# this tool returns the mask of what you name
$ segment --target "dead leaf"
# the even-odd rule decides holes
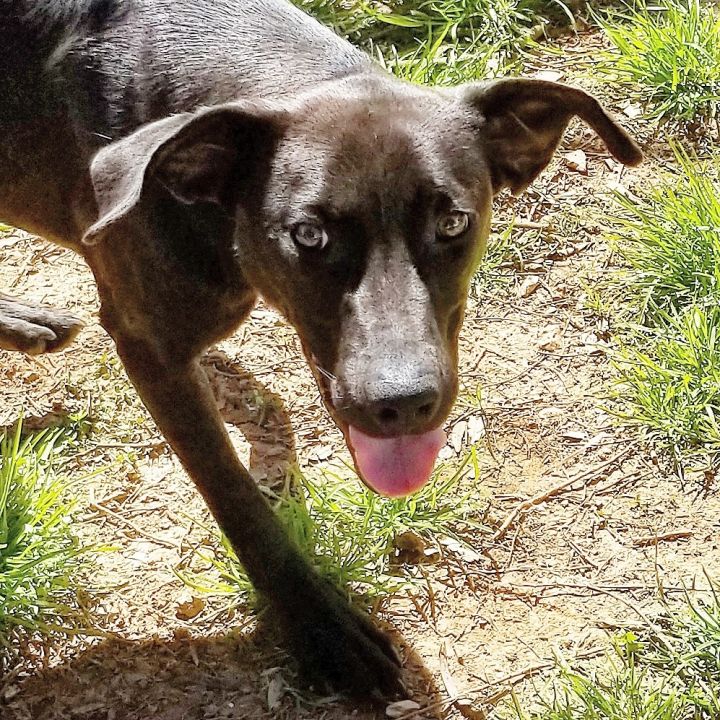
[[[396,535],[393,541],[393,546],[396,551],[396,556],[392,559],[395,563],[400,564],[417,565],[429,559],[425,552],[428,546],[426,541],[419,535],[409,530]]]
[[[312,453],[320,462],[328,460],[332,456],[334,451],[332,447],[328,445],[319,445],[313,449]]]
[[[271,679],[268,686],[267,695],[267,703],[268,709],[272,712],[276,710],[281,703],[285,691],[286,685],[281,673],[277,672]]]
[[[439,542],[446,548],[460,557],[466,562],[476,562],[482,560],[483,556],[466,545],[452,538],[444,538]]]
[[[604,163],[609,170],[613,171],[617,171],[621,167],[620,163],[616,162],[613,158],[605,158]]]
[[[547,334],[541,338],[538,347],[542,350],[548,352],[554,352],[562,348],[561,335],[557,331],[553,333]]]
[[[420,709],[420,704],[411,700],[401,700],[387,705],[385,713],[388,718],[399,718],[406,714]]]
[[[540,343],[539,349],[548,352],[554,352],[562,348],[562,344],[556,339],[551,339],[546,342]]]
[[[483,418],[479,415],[473,415],[468,418],[467,425],[467,435],[469,443],[474,445],[482,439],[485,435],[485,427]]]
[[[458,695],[458,688],[456,683],[450,672],[448,663],[446,643],[442,642],[439,652],[439,656],[440,674],[448,696],[455,699]]]
[[[587,439],[589,437],[585,431],[566,431],[562,433],[562,438],[568,440],[572,442],[581,442]]]
[[[534,74],[534,78],[548,81],[553,82],[557,82],[561,80],[564,76],[564,72],[557,70],[542,70]]]
[[[180,603],[177,607],[176,612],[176,618],[183,620],[190,620],[196,617],[205,608],[205,602],[202,598],[192,597],[189,601]]]
[[[461,452],[463,445],[463,441],[467,432],[468,424],[465,420],[461,420],[454,425],[450,434],[450,443],[457,454]]]
[[[629,190],[628,188],[618,181],[613,178],[609,178],[606,182],[607,187],[610,191],[615,192],[628,199],[634,202],[641,202],[640,198]]]
[[[564,158],[566,166],[571,170],[578,172],[584,175],[587,174],[587,156],[583,150],[578,149],[567,153]]]
[[[623,109],[623,114],[625,114],[628,118],[633,119],[640,117],[643,113],[642,107],[636,103],[627,103]]]
[[[541,284],[541,277],[534,275],[528,275],[520,285],[517,291],[517,295],[522,298],[528,298],[537,291]]]
[[[480,707],[476,707],[472,701],[468,699],[462,698],[453,703],[461,715],[469,720],[487,720],[487,713]]]

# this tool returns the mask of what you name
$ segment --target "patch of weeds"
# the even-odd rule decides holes
[[[677,148],[675,152],[683,176],[674,181],[663,183],[642,200],[618,199],[626,212],[610,239],[628,266],[616,275],[610,286],[624,299],[622,346],[614,361],[619,371],[616,414],[625,420],[645,427],[651,439],[662,447],[670,449],[677,466],[684,470],[689,460],[701,462],[696,468],[704,471],[717,465],[720,458],[720,199],[720,186],[714,178],[718,166],[701,163]]]
[[[369,1],[330,2],[326,0],[295,0],[296,4],[375,56],[383,66],[403,79],[426,84],[447,85],[497,75],[502,68],[505,72],[517,62],[522,51],[531,44],[530,35],[538,35],[537,28],[545,24],[542,14],[560,5],[553,2],[518,0],[392,0],[384,3]]]
[[[689,121],[717,119],[717,110],[720,97],[720,15],[714,3],[697,0],[635,0],[618,11],[613,11],[600,24],[618,52],[604,63],[604,70],[621,81],[636,83],[652,117],[662,120]]]
[[[720,717],[720,629],[720,587],[710,577],[710,596],[706,598],[695,598],[686,592],[684,603],[679,607],[666,601],[662,634],[650,633],[647,640],[648,650],[644,660],[657,672],[676,676],[683,684],[692,701],[702,712],[705,717],[714,718]]]
[[[72,530],[74,503],[66,498],[68,481],[55,475],[53,463],[58,452],[72,441],[72,433],[63,428],[48,429],[22,437],[21,421],[14,430],[6,432],[0,437],[0,667],[10,663],[24,643],[39,635],[48,636],[77,629],[82,626],[74,589],[81,565],[81,555],[90,549],[80,545]]]
[[[618,650],[616,657],[609,656],[605,666],[595,671],[573,670],[569,665],[561,668],[559,677],[554,684],[549,698],[544,698],[539,709],[531,711],[524,710],[517,696],[513,694],[511,707],[514,717],[520,720],[686,720],[693,716],[688,714],[689,702],[676,683],[636,665],[636,651],[625,649],[635,641],[629,632],[622,642],[616,643]]]
[[[454,44],[462,48],[472,48],[479,50],[490,47],[495,48],[503,58],[512,57],[527,36],[531,27],[539,19],[532,9],[518,0],[416,0],[412,2],[395,3],[394,11],[388,12],[378,9],[372,11],[377,21],[389,27],[386,31],[389,42],[401,48],[415,42],[418,35],[437,36],[443,35]]]
[[[380,64],[387,70],[401,79],[426,85],[453,86],[465,82],[493,78],[502,73],[507,73],[516,65],[507,58],[501,61],[498,56],[499,50],[498,45],[470,44],[459,44],[451,39],[449,26],[438,31],[428,30],[427,36],[410,49],[401,51],[395,46],[385,49],[380,46],[375,46],[375,55]]]
[[[348,0],[344,2],[338,2],[338,0],[292,0],[294,4],[323,23],[333,28],[338,34],[348,37],[356,42],[361,42],[366,36],[368,29],[373,23],[373,16],[364,10],[365,3],[360,0]]]
[[[431,481],[418,493],[403,499],[386,499],[367,489],[353,476],[325,472],[325,477],[312,482],[297,470],[290,476],[285,492],[275,501],[275,509],[291,538],[319,572],[339,587],[351,589],[367,600],[392,594],[425,581],[416,566],[398,566],[395,539],[408,532],[429,547],[435,546],[440,538],[447,538],[466,545],[465,532],[482,530],[482,512],[486,504],[474,487],[463,494],[458,494],[458,485],[472,465],[477,465],[476,453],[472,450],[459,468],[440,465]],[[211,541],[211,553],[201,548],[178,569],[178,574],[191,588],[209,594],[235,595],[241,603],[253,590],[228,540],[220,536],[219,542]],[[217,538],[217,531],[208,531]]]
[[[531,710],[514,691],[510,700],[499,712],[501,717],[519,720],[715,720],[719,717],[718,682],[720,675],[720,604],[716,586],[711,583],[710,600],[696,600],[687,593],[683,604],[665,602],[665,611],[650,625],[649,621],[636,633],[627,631],[613,639],[613,648],[600,663],[589,667],[573,666],[558,659],[557,676],[545,690],[541,690],[539,700]]]
[[[720,301],[720,184],[717,180],[720,168],[716,162],[701,162],[675,145],[674,152],[680,175],[675,181],[662,183],[641,200],[634,200],[618,194],[617,199],[626,216],[617,219],[617,228],[610,237],[613,246],[629,266],[629,272],[625,274],[624,283],[640,312],[639,321],[650,325],[656,324],[655,314],[677,313],[703,298],[711,298],[713,303]]]
[[[615,364],[620,373],[618,395],[623,407],[616,413],[626,421],[643,425],[652,441],[661,447],[668,448],[679,463],[685,458],[705,458],[712,466],[720,457],[720,306],[703,307],[693,306],[679,316],[666,314],[661,329],[649,332],[649,339],[643,337],[642,346],[628,345],[617,354]]]

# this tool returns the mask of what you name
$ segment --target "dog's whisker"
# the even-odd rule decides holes
[[[321,366],[316,364],[316,368],[319,373],[328,379],[332,381],[336,381],[337,377],[332,373],[328,371]]]

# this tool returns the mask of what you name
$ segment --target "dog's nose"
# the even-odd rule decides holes
[[[425,431],[431,423],[438,409],[440,401],[440,391],[433,378],[426,377],[417,380],[408,386],[391,389],[385,385],[383,394],[377,392],[367,408],[379,431],[383,433],[411,434]]]

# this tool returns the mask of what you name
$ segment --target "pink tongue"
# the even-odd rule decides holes
[[[444,431],[439,428],[420,435],[408,435],[391,438],[378,438],[367,435],[351,425],[349,431],[350,448],[353,454],[356,466],[363,480],[376,492],[391,497],[401,497],[417,491],[429,480],[438,452],[445,443],[446,437]]]

